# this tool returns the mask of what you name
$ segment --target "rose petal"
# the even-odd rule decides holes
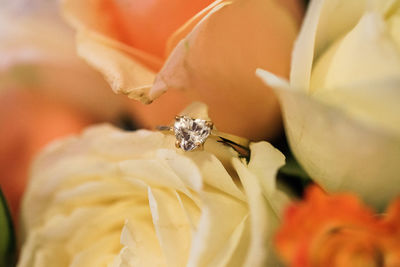
[[[259,143],[252,143],[250,146],[252,152],[250,161],[247,167],[244,163],[237,159],[233,159],[233,164],[238,173],[246,193],[248,203],[250,212],[250,231],[251,239],[248,252],[244,266],[263,266],[267,263],[269,267],[277,264],[275,256],[271,252],[270,248],[272,244],[272,236],[279,223],[281,215],[283,211],[283,205],[287,203],[270,202],[275,200],[273,196],[277,194],[275,186],[275,181],[271,181],[276,175],[278,168],[284,164],[284,156],[269,144],[264,141]],[[262,168],[260,167],[268,163],[268,168]]]
[[[118,46],[118,44],[112,44],[113,41],[103,36],[98,35],[94,33],[85,32],[78,35],[77,40],[78,52],[80,56],[84,55],[85,60],[91,65],[100,71],[111,86],[114,92],[124,94],[131,98],[138,100],[144,103],[149,103],[154,99],[148,97],[148,92],[154,80],[155,75],[154,71],[144,65],[136,60],[131,58],[129,54],[136,54],[129,51],[124,53],[124,51],[129,49],[113,48],[113,46]]]
[[[87,248],[83,252],[77,253],[70,265],[76,267],[100,266],[106,262],[110,263],[114,261],[116,251],[120,248],[120,244],[116,242],[121,233],[117,232],[113,234],[106,236],[95,242],[93,242],[93,245]],[[49,263],[44,262],[42,266],[43,266]],[[114,246],[109,245],[113,244]]]
[[[232,178],[217,157],[211,154],[207,153],[196,153],[192,158],[196,165],[200,167],[203,180],[206,184],[214,187],[234,197],[245,201],[245,197],[243,193],[237,186],[234,182]],[[215,179],[216,176],[219,179]]]
[[[308,90],[311,76],[311,70],[315,54],[317,55],[323,51],[326,47],[330,45],[332,41],[341,36],[350,29],[355,26],[365,9],[365,0],[357,1],[333,0],[335,1],[318,0],[310,2],[304,22],[294,48],[293,53],[290,81],[293,87],[303,90]],[[338,17],[342,18],[338,22]]]
[[[285,156],[270,144],[266,142],[260,142],[256,143],[250,143],[251,154],[251,158],[247,168],[259,179],[265,193],[267,195],[273,194],[276,190],[276,175],[279,168],[285,164]]]
[[[243,219],[247,213],[244,203],[226,195],[211,191],[212,192],[203,192],[201,195],[203,203],[202,212],[198,226],[191,245],[191,250],[187,266],[222,266],[231,257],[234,250],[237,245],[237,237],[230,241],[228,238],[233,235],[238,235],[237,231],[237,227],[242,228]]]
[[[156,188],[152,189],[150,187],[148,191],[149,199],[149,203],[152,214],[154,227],[156,232],[168,266],[184,266],[188,259],[192,237],[192,229],[187,217],[178,200],[173,192],[162,190]]]
[[[119,225],[121,218],[121,210],[125,207],[118,205],[112,210],[101,207],[82,208],[75,211],[71,214],[67,216],[55,216],[44,225],[34,230],[27,241],[27,247],[24,254],[19,261],[19,266],[44,266],[48,264],[52,264],[60,266],[68,265],[69,255],[65,254],[68,250],[73,255],[90,247],[107,236],[111,238],[103,249],[108,252],[118,252],[121,247],[118,241],[118,235],[114,235],[113,241],[111,236],[113,232],[102,235],[95,234],[103,231],[108,228],[113,228],[115,224]],[[106,220],[99,226],[97,222],[103,217],[107,217],[112,216],[113,220]],[[86,222],[85,227],[81,225],[82,220]],[[78,242],[73,245],[74,239]],[[72,237],[68,243],[65,241]],[[48,246],[42,246],[44,242]],[[97,224],[99,227],[92,227]],[[113,233],[118,234],[119,230]],[[59,248],[64,246],[64,250]]]
[[[155,98],[169,88],[185,89],[196,98],[206,102],[210,107],[210,114],[214,121],[219,127],[228,129],[232,133],[242,136],[252,136],[256,133],[260,133],[255,139],[260,139],[264,137],[265,133],[275,131],[270,126],[276,122],[278,111],[277,103],[271,91],[264,88],[254,75],[255,68],[261,66],[281,75],[287,75],[289,67],[291,44],[296,35],[297,27],[295,21],[286,9],[276,2],[272,1],[250,0],[252,1],[238,1],[222,2],[213,8],[201,21],[186,38],[180,41],[158,75],[154,85],[150,92],[151,97]],[[238,17],[247,19],[238,21]],[[225,104],[220,106],[222,98]],[[242,94],[245,87],[247,94]],[[207,50],[207,56],[203,55]]]
[[[166,266],[165,257],[164,257],[152,224],[146,223],[134,219],[127,221],[122,231],[121,238],[121,243],[126,246],[121,251],[119,255],[116,259],[113,266],[119,267],[130,266],[146,267],[149,266]]]
[[[250,143],[251,153],[251,158],[247,168],[258,178],[263,190],[263,194],[267,201],[272,213],[277,218],[271,220],[272,224],[281,219],[281,215],[287,204],[291,202],[290,196],[276,187],[276,176],[279,169],[281,167],[285,164],[285,156],[270,144],[266,142]]]
[[[82,135],[57,142],[46,149],[34,164],[32,180],[24,201],[23,222],[28,240],[23,247],[21,260],[24,267],[61,264],[88,265],[93,253],[103,253],[92,262],[118,266],[175,266],[179,265],[198,266],[242,266],[248,252],[248,245],[253,243],[249,263],[258,263],[258,252],[264,242],[263,238],[270,229],[264,229],[267,218],[263,217],[270,212],[264,197],[261,182],[256,175],[261,174],[266,181],[276,170],[279,164],[270,163],[274,171],[263,171],[258,169],[263,160],[280,161],[276,151],[267,145],[254,146],[252,170],[243,162],[239,162],[240,174],[244,186],[246,193],[255,193],[245,197],[240,187],[237,174],[231,162],[239,157],[234,150],[213,140],[207,140],[206,151],[187,153],[174,148],[174,136],[148,131],[125,132],[103,125],[89,129]],[[188,111],[202,113],[202,105],[197,105],[198,109]],[[118,244],[117,235],[122,229],[121,240],[122,245]],[[218,151],[221,157],[211,154],[212,150]],[[248,199],[251,203],[250,212],[257,214],[249,214]],[[257,149],[267,149],[267,155]],[[218,174],[211,177],[209,171]]]
[[[189,20],[182,26],[176,31],[172,34],[168,40],[166,48],[167,53],[165,54],[169,55],[172,51],[178,44],[181,40],[185,38],[202,19],[215,7],[224,2],[228,2],[225,0],[216,0]]]
[[[349,86],[345,86],[326,91],[322,90],[314,93],[313,96],[325,104],[332,106],[342,111],[355,120],[359,121],[374,128],[379,129],[397,136],[400,136],[400,108],[398,104],[398,99],[400,99],[400,92],[398,89],[400,85],[400,80],[396,77],[390,77],[392,78],[357,83],[350,87]],[[342,104],[346,102],[346,106]]]
[[[113,118],[122,111],[127,102],[125,99],[121,99],[110,93],[109,86],[100,75],[90,68],[76,55],[72,32],[55,13],[58,7],[56,3],[49,4],[43,9],[37,2],[23,11],[19,10],[12,12],[5,9],[0,9],[0,53],[2,59],[0,63],[0,91],[14,89],[34,89],[38,92],[79,109],[90,112],[99,117],[109,119]]]
[[[283,108],[287,135],[293,152],[306,171],[316,182],[329,191],[352,191],[357,193],[369,204],[381,209],[392,199],[400,193],[400,188],[392,185],[398,183],[398,175],[400,168],[398,161],[400,157],[400,136],[372,127],[353,118],[336,107],[324,103],[303,93],[295,91],[288,84],[269,73],[259,71],[258,75],[271,86],[275,86]]]
[[[159,150],[158,153],[159,158],[164,160],[164,161],[169,167],[180,179],[185,185],[187,187],[197,192],[201,191],[203,187],[203,178],[201,173],[198,167],[195,162],[184,156],[178,155],[175,151],[169,150]]]
[[[91,2],[85,2],[73,0],[63,1],[63,8],[64,14],[67,20],[78,29],[77,44],[78,52],[88,63],[101,71],[101,72],[111,85],[114,92],[126,94],[131,98],[147,103],[152,101],[147,95],[147,91],[152,85],[154,78],[154,71],[160,68],[162,63],[161,59],[124,44],[113,38],[113,30],[109,24],[109,20],[104,20],[104,14],[99,11],[101,3],[99,1]]]
[[[372,81],[400,76],[400,54],[396,45],[393,41],[382,17],[375,13],[366,13],[360,20],[353,30],[347,33],[345,37],[336,41],[316,62],[313,69],[310,87],[311,91],[330,90],[349,87],[360,82],[367,83]],[[351,106],[351,102],[347,105]]]
[[[162,161],[153,159],[155,160],[127,160],[120,163],[120,169],[123,175],[130,176],[130,177],[139,178],[151,186],[163,187],[178,190],[190,196],[190,193],[186,187],[181,179],[171,170],[167,164]]]

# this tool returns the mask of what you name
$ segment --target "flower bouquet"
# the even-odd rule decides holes
[[[158,266],[181,267],[268,267],[281,266],[304,267],[375,266],[400,267],[400,1],[396,0],[168,0],[1,0],[0,10],[0,267],[149,267]]]

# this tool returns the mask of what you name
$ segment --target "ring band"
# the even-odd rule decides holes
[[[176,138],[175,144],[177,148],[180,148],[185,151],[191,151],[199,149],[203,149],[204,144],[207,139],[211,138],[219,142],[232,148],[239,153],[240,156],[248,158],[250,154],[249,145],[250,141],[244,138],[229,134],[223,133],[213,129],[214,125],[212,121],[197,119],[186,116],[176,116],[175,121],[173,126],[157,126],[157,130],[164,131],[173,132]]]

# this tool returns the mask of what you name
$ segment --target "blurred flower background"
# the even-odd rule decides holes
[[[34,155],[50,141],[56,138],[78,132],[92,123],[103,121],[108,121],[119,124],[125,116],[129,116],[129,102],[109,91],[108,85],[101,76],[86,65],[83,60],[79,59],[75,51],[74,34],[61,18],[57,1],[2,1],[0,7],[0,127],[0,184],[6,198],[9,202],[13,216],[16,220],[21,196],[25,187],[29,165]]]
[[[38,267],[57,266],[293,266],[400,266],[400,104],[400,19],[400,0],[390,0],[125,0],[0,0],[0,266]],[[207,141],[204,151],[184,152],[174,148],[174,136],[154,131],[156,125],[169,125],[181,111],[189,116],[213,120],[218,130],[249,139],[251,154],[246,158],[221,143]]]
[[[90,124],[107,121],[118,125],[125,124],[150,128],[162,124],[168,124],[173,116],[194,100],[203,101],[208,104],[211,116],[220,129],[256,140],[277,136],[281,130],[279,110],[275,96],[254,76],[254,68],[262,66],[288,78],[291,48],[299,27],[302,13],[302,4],[294,0],[288,0],[278,4],[273,1],[237,1],[233,3],[221,1],[199,1],[188,4],[184,1],[64,1],[3,1],[0,10],[0,48],[1,55],[0,90],[1,110],[0,163],[1,185],[10,205],[13,216],[17,218],[19,201],[26,183],[29,164],[37,151],[54,138],[76,133]],[[111,93],[110,86],[115,91],[148,103],[168,89],[166,94],[149,106]],[[74,30],[67,23],[77,29],[76,43]],[[95,68],[89,67],[80,56]],[[204,58],[203,51],[210,55]],[[238,17],[248,18],[239,21]]]

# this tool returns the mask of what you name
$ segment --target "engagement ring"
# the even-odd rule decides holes
[[[158,126],[157,129],[161,131],[166,131],[173,132],[176,138],[175,146],[185,151],[191,151],[199,149],[202,150],[207,139],[212,138],[219,142],[231,147],[238,152],[240,156],[248,158],[250,152],[248,148],[250,141],[244,138],[224,133],[219,132],[215,130],[213,122],[196,118],[192,118],[187,116],[176,116],[175,121],[173,126]]]

